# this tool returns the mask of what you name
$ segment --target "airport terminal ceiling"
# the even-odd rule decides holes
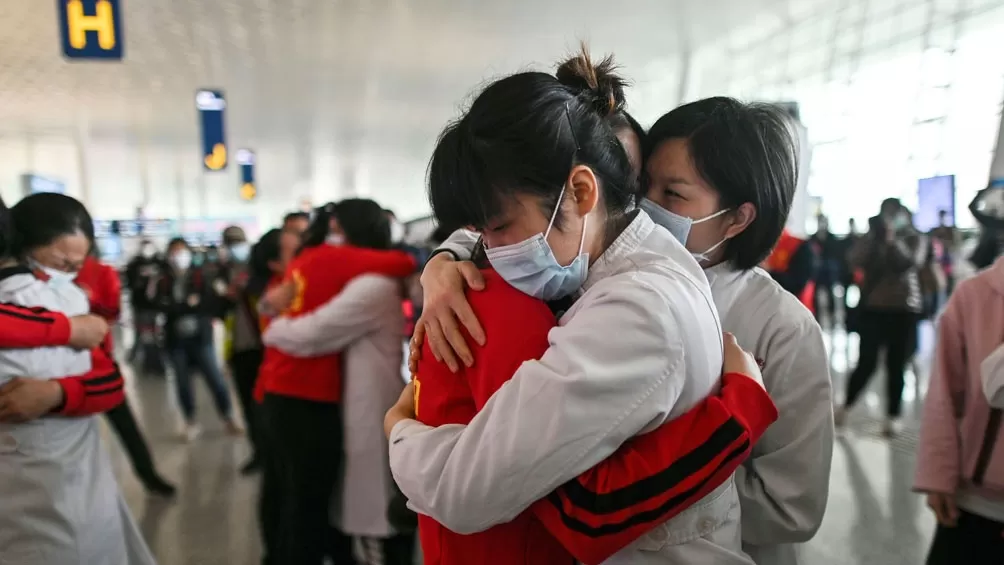
[[[484,78],[526,67],[547,68],[584,38],[596,52],[615,52],[636,84],[636,113],[660,112],[677,98],[677,70],[680,54],[695,43],[724,35],[726,27],[749,23],[754,16],[778,26],[790,8],[785,2],[720,0],[694,1],[640,0],[617,5],[602,0],[432,1],[215,0],[122,1],[125,57],[121,62],[66,62],[60,51],[56,0],[0,2],[0,155],[3,193],[11,198],[10,178],[28,168],[62,177],[74,187],[74,170],[45,171],[75,160],[74,143],[87,140],[92,206],[133,207],[122,195],[127,186],[151,185],[158,194],[195,184],[214,189],[215,179],[198,179],[199,133],[193,98],[197,88],[219,88],[226,92],[229,144],[258,150],[264,201],[290,195],[290,188],[324,199],[338,196],[339,189],[324,195],[324,184],[347,184],[351,176],[378,197],[403,200],[404,208],[419,212],[426,206],[420,188],[425,162],[438,131]],[[165,210],[185,206],[166,194],[151,195]],[[113,200],[106,185],[117,185]],[[110,180],[108,170],[125,179]]]

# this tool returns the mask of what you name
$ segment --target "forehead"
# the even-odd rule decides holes
[[[646,169],[650,177],[667,176],[685,176],[695,172],[688,145],[684,139],[675,138],[666,140],[658,144],[653,151],[646,164]]]

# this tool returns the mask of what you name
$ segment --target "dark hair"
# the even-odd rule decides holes
[[[295,220],[307,220],[309,223],[310,215],[306,212],[299,211],[295,211],[286,214],[283,219],[283,225]]]
[[[713,97],[680,106],[661,117],[649,130],[643,153],[646,162],[661,143],[674,139],[685,139],[696,171],[718,193],[722,207],[734,209],[748,202],[756,208],[756,217],[748,227],[726,243],[724,258],[740,269],[750,269],[761,263],[769,255],[784,229],[796,188],[798,169],[798,146],[790,119],[781,109],[769,104],[746,104],[729,97]]]
[[[315,209],[313,216],[307,229],[302,235],[302,243],[297,253],[308,248],[317,246],[323,244],[330,233],[330,224],[331,220],[334,216],[335,202],[330,202]]]
[[[348,242],[354,246],[375,249],[389,249],[391,245],[391,239],[390,218],[387,211],[374,201],[367,199],[346,199],[335,204],[334,215],[342,229]]]
[[[1002,231],[990,228],[983,228],[980,232],[977,245],[968,259],[976,268],[981,270],[991,266],[1004,251],[1004,246],[1001,242]]]
[[[274,276],[268,263],[280,260],[280,244],[282,229],[275,228],[268,231],[251,248],[248,264],[249,276],[247,291],[253,296],[258,296],[263,292],[268,282]]]
[[[170,253],[171,249],[179,245],[191,251],[191,247],[185,238],[181,237],[173,237],[168,243],[165,249],[165,253],[168,254]]]
[[[632,131],[639,140],[640,147],[644,150],[648,134],[644,128],[626,110],[609,116],[608,121],[615,133],[618,131],[628,129]]]
[[[37,193],[25,197],[10,209],[11,228],[16,236],[12,238],[11,255],[19,257],[36,248],[50,244],[60,237],[80,233],[90,242],[94,242],[94,227],[91,217],[82,203],[72,197],[56,193]]]
[[[880,213],[884,214],[887,210],[892,211],[898,211],[903,208],[903,206],[899,198],[890,197],[883,200],[880,206]]]
[[[612,219],[619,216],[631,205],[634,183],[626,153],[606,118],[623,110],[625,81],[615,74],[615,66],[610,56],[594,65],[584,48],[581,53],[562,64],[554,75],[538,72],[522,72],[494,81],[480,93],[460,120],[447,126],[439,138],[428,167],[429,197],[439,225],[483,227],[502,211],[505,200],[519,194],[538,196],[547,215],[553,211],[572,167],[579,164],[588,166],[599,179],[606,208]],[[561,213],[555,218],[555,225],[561,229]]]

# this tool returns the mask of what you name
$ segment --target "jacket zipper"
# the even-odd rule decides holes
[[[982,486],[998,436],[1001,427],[1002,413],[1002,409],[991,409],[990,415],[979,454],[975,465],[972,481],[975,486]]]

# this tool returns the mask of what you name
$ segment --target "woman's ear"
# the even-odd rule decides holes
[[[729,239],[733,238],[740,234],[748,227],[749,227],[756,218],[756,208],[752,203],[746,202],[741,205],[731,214],[733,223],[726,229],[725,237]]]
[[[577,214],[581,217],[583,217],[590,213],[597,205],[599,198],[599,191],[598,180],[594,172],[588,166],[582,165],[576,165],[572,170],[567,181],[568,191],[569,192]]]

